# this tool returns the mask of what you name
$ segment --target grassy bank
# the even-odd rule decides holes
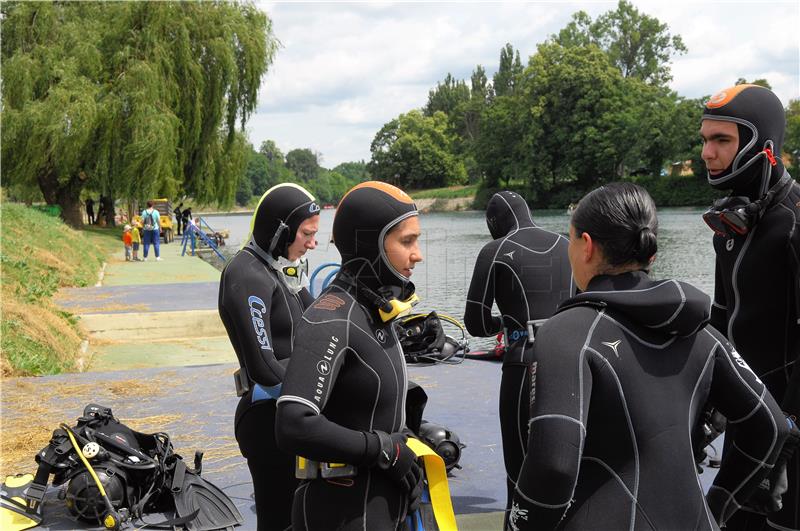
[[[96,229],[81,231],[70,229],[59,219],[19,204],[3,203],[0,207],[2,225],[0,259],[2,290],[2,336],[0,340],[0,368],[3,376],[51,374],[75,370],[81,338],[73,316],[56,308],[51,298],[60,287],[95,285],[98,273],[106,255],[117,248],[121,229]]]
[[[414,199],[450,199],[470,197],[475,196],[478,188],[477,184],[473,185],[455,186],[414,191],[409,192],[409,195]]]

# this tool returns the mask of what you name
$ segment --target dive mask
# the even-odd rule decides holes
[[[720,237],[744,236],[755,226],[762,214],[772,202],[775,195],[792,179],[785,173],[760,200],[752,201],[747,196],[738,196],[726,197],[715,201],[710,209],[702,216],[707,225]]]
[[[761,206],[751,202],[747,196],[735,196],[723,198],[714,202],[711,208],[702,215],[703,219],[716,235],[724,237],[737,235],[741,236],[746,235],[755,223]]]

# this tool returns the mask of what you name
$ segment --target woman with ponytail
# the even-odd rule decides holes
[[[527,452],[517,483],[507,528],[516,531],[523,529],[717,529],[749,498],[770,471],[789,429],[781,411],[765,387],[719,332],[709,325],[709,298],[693,286],[674,280],[651,280],[647,272],[656,255],[658,226],[654,203],[645,190],[631,183],[613,183],[592,191],[580,201],[570,225],[569,259],[580,294],[564,302],[553,317],[541,327],[534,343],[531,370],[531,417]],[[693,429],[708,404],[718,409],[737,429],[727,434],[734,439],[706,499],[697,477],[692,440]]]

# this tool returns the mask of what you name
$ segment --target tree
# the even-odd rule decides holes
[[[331,170],[342,175],[347,179],[354,182],[355,184],[369,180],[370,180],[370,175],[367,168],[367,163],[362,160],[361,161],[345,162],[338,165]]]
[[[293,172],[297,178],[304,182],[310,182],[317,178],[321,168],[320,168],[317,155],[307,148],[301,149],[293,149],[286,154],[286,167]]]
[[[457,108],[464,102],[468,101],[470,97],[470,90],[464,81],[455,79],[449,72],[442,83],[438,83],[435,88],[429,91],[428,101],[424,109],[425,116],[432,116],[436,112],[441,111],[449,117],[452,117],[455,113]]]
[[[795,98],[790,101],[786,109],[786,131],[783,149],[783,153],[788,154],[791,159],[793,169],[800,167],[800,98]]]
[[[260,81],[272,60],[276,47],[268,18],[251,4],[218,2],[107,2],[4,2],[0,7],[3,71],[2,100],[2,178],[10,184],[37,183],[48,203],[61,205],[63,219],[75,227],[81,224],[79,199],[82,188],[89,186],[109,198],[115,196],[141,200],[155,195],[172,197],[182,190],[200,201],[231,202],[240,174],[231,171],[243,165],[244,143],[236,137],[237,124],[242,127],[255,108]]]
[[[631,3],[625,0],[620,0],[616,10],[606,12],[593,21],[585,12],[581,11],[574,14],[571,22],[556,35],[551,36],[551,41],[566,47],[581,47],[591,44],[595,44],[608,54],[612,63],[618,67],[624,78],[632,77],[639,79],[649,84],[664,85],[671,80],[669,61],[673,55],[687,52],[680,36],[669,34],[667,25],[654,18],[642,13]]]
[[[752,84],[761,86],[768,89],[772,90],[771,84],[764,78],[760,78],[753,81],[749,82],[744,78],[741,77],[736,80],[735,85],[746,84]]]
[[[501,50],[498,70],[493,77],[493,88],[495,95],[499,96],[508,95],[513,93],[518,83],[519,77],[522,73],[523,69],[519,54],[519,51],[515,51],[509,42]]]
[[[375,178],[403,187],[418,188],[439,187],[466,182],[466,173],[463,164],[453,152],[454,137],[449,131],[447,116],[441,111],[428,118],[420,110],[413,110],[385,124],[376,135],[371,144],[372,158],[367,168]]]

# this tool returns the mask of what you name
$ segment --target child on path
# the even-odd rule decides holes
[[[138,256],[138,252],[141,242],[140,224],[137,222],[133,225],[131,233],[132,241],[133,261],[140,261]]]
[[[131,226],[126,224],[124,227],[124,230],[122,238],[124,244],[125,254],[125,261],[131,261],[132,247],[132,243]]]

